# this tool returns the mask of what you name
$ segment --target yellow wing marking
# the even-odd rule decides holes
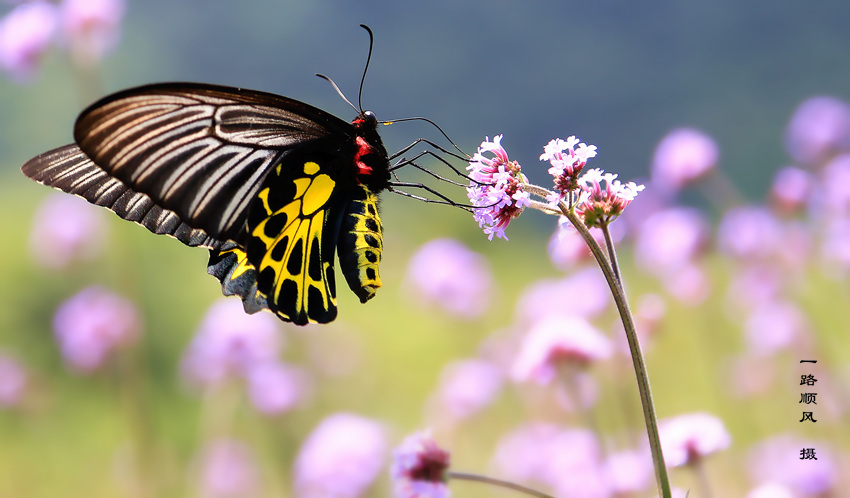
[[[269,191],[265,189],[258,194],[269,216],[257,225],[252,231],[252,235],[260,239],[267,248],[258,269],[261,273],[265,268],[272,268],[275,273],[273,296],[266,296],[271,300],[276,300],[286,282],[294,282],[296,291],[296,310],[303,312],[307,307],[307,299],[310,287],[318,290],[322,298],[325,310],[336,305],[336,300],[331,294],[327,277],[328,272],[332,271],[330,263],[324,262],[319,272],[309,270],[311,260],[321,260],[322,242],[322,232],[325,221],[325,208],[333,192],[336,183],[325,173],[310,177],[293,179],[296,193],[293,199],[279,210],[272,212],[268,200]],[[279,233],[273,236],[266,233],[266,226],[273,218],[284,215],[286,221]],[[304,173],[317,172],[319,167],[316,163],[309,162],[304,165]],[[310,257],[313,251],[319,251],[319,255]],[[314,279],[311,274],[319,277]]]
[[[247,255],[243,250],[234,248],[224,252],[232,252],[237,256],[238,260],[238,264],[234,268],[232,273],[230,276],[230,280],[235,280],[246,272],[254,269],[253,265],[248,262]]]
[[[320,167],[317,163],[310,161],[311,162],[306,162],[304,165],[304,170],[305,174],[310,175],[314,175],[319,172],[320,168]]]

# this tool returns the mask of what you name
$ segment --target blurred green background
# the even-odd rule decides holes
[[[367,52],[367,36],[357,24],[368,24],[375,33],[374,55],[363,89],[363,105],[384,119],[424,115],[438,123],[465,150],[472,153],[485,135],[506,134],[503,143],[533,179],[548,183],[544,167],[533,172],[544,143],[574,134],[600,148],[595,164],[628,179],[645,177],[656,142],[673,127],[693,125],[715,138],[721,150],[720,168],[752,201],[764,198],[773,172],[790,161],[783,144],[784,128],[795,107],[805,98],[823,93],[850,100],[850,3],[838,1],[586,2],[429,1],[425,2],[256,2],[147,0],[128,3],[118,50],[104,61],[94,84],[84,84],[59,49],[48,54],[38,76],[24,85],[0,77],[0,275],[0,348],[20,358],[31,372],[32,399],[23,411],[0,413],[0,497],[132,496],[133,461],[146,460],[155,496],[192,496],[188,463],[205,435],[201,429],[202,400],[179,381],[179,359],[210,304],[219,297],[219,284],[204,272],[207,255],[109,215],[108,250],[102,260],[63,271],[48,271],[34,263],[28,243],[35,208],[50,191],[23,177],[18,168],[31,156],[69,142],[76,113],[98,97],[123,88],[158,81],[199,81],[258,89],[297,98],[350,120],[353,112],[315,72],[330,75],[354,101]],[[246,408],[239,411],[235,433],[254,444],[262,457],[267,496],[289,496],[290,461],[304,435],[327,413],[351,411],[389,422],[395,440],[425,424],[424,405],[447,361],[474,355],[482,339],[512,323],[517,295],[532,281],[559,274],[544,255],[554,219],[528,213],[510,228],[511,242],[488,242],[465,212],[384,194],[385,253],[382,268],[384,287],[374,301],[362,306],[346,291],[340,291],[340,318],[331,325],[300,330],[284,327],[291,339],[284,356],[289,361],[304,361],[314,351],[354,358],[354,366],[345,376],[324,378],[308,406],[278,420],[263,419]],[[722,417],[733,435],[734,447],[708,464],[720,496],[739,496],[750,485],[740,466],[750,444],[772,433],[799,429],[795,354],[779,362],[787,383],[756,399],[730,396],[729,356],[741,348],[740,327],[725,316],[723,295],[715,295],[697,309],[672,303],[648,359],[660,417],[704,409]],[[63,364],[51,332],[52,314],[60,302],[90,284],[101,284],[136,302],[144,316],[143,338],[132,354],[131,371],[91,377],[70,374]],[[403,283],[408,258],[421,243],[436,237],[455,237],[488,258],[498,280],[491,312],[469,323],[430,312],[412,301]],[[799,298],[824,338],[823,361],[847,366],[847,286],[810,269],[801,283]],[[462,427],[448,445],[457,469],[485,471],[498,435],[525,418],[515,393],[506,393],[475,423]],[[598,424],[615,433],[642,423],[611,414],[619,388],[604,373]],[[400,123],[380,130],[390,152],[420,137],[440,138],[432,128],[420,123]],[[626,248],[623,262],[631,295],[660,290],[658,283],[636,271]],[[805,437],[833,439],[846,453],[849,437],[832,426],[806,426]],[[728,264],[718,258],[707,262],[719,290],[727,278]],[[463,483],[457,483],[456,496],[509,496]],[[688,488],[693,482],[688,474],[673,472],[675,485]],[[375,495],[387,494],[383,476]]]

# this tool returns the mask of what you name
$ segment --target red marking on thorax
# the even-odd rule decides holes
[[[356,136],[356,143],[358,147],[354,157],[355,163],[358,169],[358,175],[368,175],[372,173],[372,168],[363,162],[362,158],[367,155],[373,153],[373,148],[362,136]]]

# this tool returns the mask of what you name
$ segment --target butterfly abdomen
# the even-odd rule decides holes
[[[373,297],[382,284],[379,273],[379,267],[383,249],[381,220],[378,211],[378,200],[377,195],[364,186],[358,196],[351,200],[341,223],[338,245],[338,252],[341,270],[350,288],[364,303]]]

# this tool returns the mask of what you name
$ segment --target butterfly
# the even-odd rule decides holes
[[[101,99],[80,113],[74,128],[74,143],[38,155],[22,166],[22,173],[38,182],[84,198],[89,202],[111,210],[124,219],[138,223],[154,233],[171,235],[185,244],[210,249],[208,272],[220,281],[224,295],[239,295],[247,313],[268,309],[283,320],[299,324],[331,322],[337,315],[335,252],[347,284],[363,303],[372,298],[381,284],[379,268],[383,248],[381,219],[378,210],[378,194],[390,185],[389,157],[377,131],[378,121],[373,113],[360,111],[351,123],[300,101],[264,92],[198,83],[161,83],[125,90]]]

